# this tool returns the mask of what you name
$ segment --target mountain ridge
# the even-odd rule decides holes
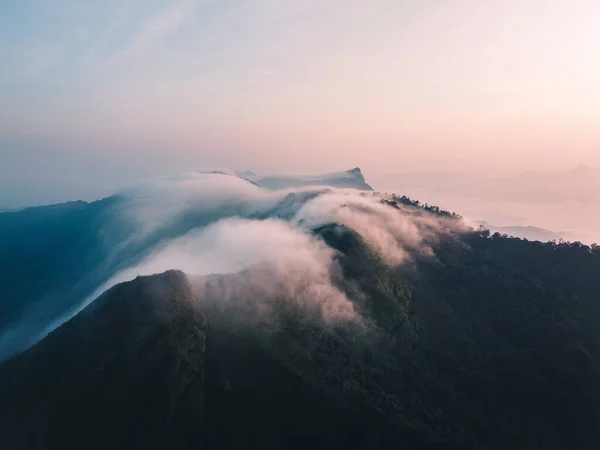
[[[263,272],[260,261],[247,270],[224,270],[225,274],[198,275],[218,289],[198,289],[196,274],[171,271],[115,285],[36,345],[0,365],[0,445],[4,449],[185,449],[259,448],[270,449],[381,449],[445,450],[493,448],[553,449],[595,449],[600,438],[597,413],[600,403],[600,337],[596,328],[600,319],[599,248],[561,242],[530,242],[476,230],[437,234],[401,264],[391,264],[371,239],[385,232],[377,215],[405,232],[386,240],[383,249],[409,236],[407,223],[423,234],[458,222],[460,217],[401,196],[392,201],[356,194],[354,209],[349,196],[333,198],[332,204],[351,217],[373,210],[360,221],[343,225],[334,220],[320,222],[301,234],[331,258],[330,282],[350,301],[361,322],[325,321],[309,312],[313,304],[293,301],[308,291],[310,300],[324,289],[306,291],[312,283],[278,285],[272,281],[283,260],[275,260],[274,270]],[[255,276],[252,286],[274,285],[274,290],[244,290],[244,295],[225,297],[236,281]],[[255,239],[250,222],[225,235],[225,252],[244,243],[234,239],[246,230]],[[258,306],[262,321],[248,320],[244,307],[250,300]],[[298,247],[275,246],[298,260]],[[284,282],[297,278],[294,265],[280,277]],[[267,228],[269,240],[276,238],[273,228]],[[219,308],[222,300],[230,301],[227,308]],[[288,206],[288,195],[278,199]],[[311,270],[318,260],[308,260]]]
[[[261,177],[257,177],[253,180],[257,185],[271,189],[285,189],[309,186],[329,186],[341,188],[351,188],[370,191],[374,190],[366,181],[359,166],[346,171],[326,173],[319,175],[302,176],[280,175],[276,175]]]

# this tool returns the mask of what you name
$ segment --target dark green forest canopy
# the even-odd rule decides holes
[[[446,236],[434,245],[435,257],[418,259],[414,267],[393,270],[386,268],[367,252],[357,253],[350,247],[342,248],[347,258],[343,264],[368,295],[368,306],[363,313],[374,317],[395,362],[386,386],[401,394],[393,409],[403,411],[402,416],[411,418],[408,422],[436,429],[432,433],[444,441],[485,448],[593,448],[600,440],[600,314],[600,247],[576,242],[532,242],[489,232],[485,229],[471,230],[457,238]],[[398,209],[400,204],[417,207],[442,217],[462,220],[458,215],[395,195],[389,205]]]
[[[441,209],[440,207],[434,205],[424,204],[417,200],[413,200],[404,195],[400,196],[392,193],[391,200],[387,200],[383,199],[382,202],[397,209],[402,205],[420,209],[433,214],[437,216],[443,217],[447,217],[459,220],[463,218],[456,213]]]

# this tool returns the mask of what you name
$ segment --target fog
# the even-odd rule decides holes
[[[526,232],[525,227],[540,227],[542,232],[532,234],[535,239],[546,240],[550,237],[572,241],[578,240],[588,244],[600,242],[600,170],[582,165],[566,170],[550,172],[528,171],[509,176],[494,177],[466,172],[410,172],[389,174],[372,174],[369,179],[378,190],[404,194],[423,203],[434,204],[462,215],[469,224],[476,226],[483,222],[494,227],[499,231],[520,237]]]
[[[89,295],[59,309],[50,301],[33,305],[39,313],[26,315],[3,334],[13,343],[0,342],[5,352],[33,344],[82,310],[110,287],[137,277],[179,268],[194,280],[199,303],[224,311],[233,320],[269,322],[274,320],[274,311],[285,305],[298,309],[324,325],[343,322],[361,323],[362,319],[348,295],[348,287],[337,261],[337,251],[327,245],[314,230],[324,225],[337,224],[355,232],[382,261],[392,267],[410,266],[418,258],[435,258],[432,246],[441,235],[453,235],[466,230],[463,224],[430,215],[409,206],[398,210],[382,203],[383,196],[374,192],[348,188],[342,189],[319,185],[279,190],[264,189],[227,171],[210,170],[143,181],[117,194],[118,202],[107,209],[97,232],[103,237],[107,258],[90,275],[90,280],[104,278]],[[330,174],[323,178],[335,183]],[[347,180],[348,172],[339,174]]]
[[[193,279],[199,302],[226,312],[232,319],[269,321],[282,304],[303,310],[305,314],[325,324],[345,322],[360,323],[362,319],[353,302],[338,263],[336,250],[328,247],[315,230],[330,224],[341,225],[358,234],[371,251],[390,267],[410,267],[420,258],[435,258],[434,247],[440,236],[454,236],[485,220],[493,231],[536,239],[577,239],[587,243],[598,241],[599,218],[597,205],[595,169],[579,167],[575,172],[549,174],[533,173],[505,179],[488,179],[437,173],[364,174],[376,191],[364,190],[365,180],[360,170],[311,177],[312,186],[306,186],[307,178],[298,178],[298,187],[267,189],[240,177],[229,169],[208,169],[138,181],[115,193],[114,201],[103,210],[93,232],[101,236],[103,259],[71,291],[42,293],[22,317],[3,332],[0,348],[5,355],[33,344],[79,312],[114,284],[171,269],[180,269]],[[399,210],[381,203],[391,196],[385,192],[401,194],[460,213],[465,220],[460,222],[423,213],[423,209],[401,206]],[[542,187],[552,183],[554,177],[561,180],[554,194],[544,198]],[[337,175],[346,183],[356,181],[358,189],[327,186],[338,183]],[[294,178],[289,176],[285,183],[294,185]],[[529,224],[548,229],[526,228]],[[89,295],[78,296],[83,288]]]

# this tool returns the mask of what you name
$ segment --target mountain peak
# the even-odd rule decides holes
[[[364,175],[359,167],[355,167],[355,168],[348,171],[347,173],[350,175],[355,179],[364,185],[365,190],[371,190],[372,192],[373,188],[366,182]]]
[[[314,186],[328,186],[340,188],[346,188],[371,191],[374,189],[368,184],[367,184],[360,168],[356,167],[351,170],[306,176],[290,176],[286,175],[280,176],[269,176],[256,180],[257,185],[270,189],[285,189],[297,187]]]
[[[575,174],[579,174],[596,173],[598,170],[594,168],[584,164],[580,164],[567,171],[569,173]]]
[[[249,170],[245,170],[241,171],[236,171],[235,174],[239,177],[252,181],[259,177],[257,175],[257,174]]]

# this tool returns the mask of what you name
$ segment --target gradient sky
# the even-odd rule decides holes
[[[49,190],[59,197],[101,188],[109,193],[126,179],[210,166],[250,169],[260,172],[321,172],[361,166],[365,172],[460,169],[496,174],[533,169],[556,170],[583,163],[600,168],[600,2],[594,0],[186,0],[163,1],[3,0],[0,6],[0,186],[4,199],[37,191],[28,201],[42,199]]]

